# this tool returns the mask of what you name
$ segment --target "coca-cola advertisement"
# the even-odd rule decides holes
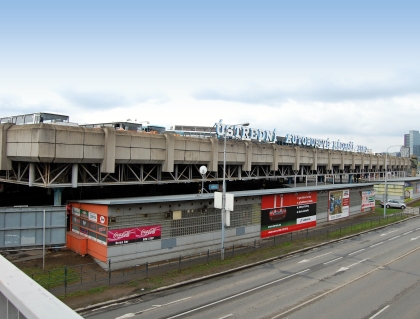
[[[132,228],[127,228],[108,230],[108,239],[107,244],[108,246],[147,241],[153,240],[161,238],[161,225],[155,225],[151,226],[143,226]]]

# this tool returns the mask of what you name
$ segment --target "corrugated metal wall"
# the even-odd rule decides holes
[[[43,218],[45,209],[45,245],[49,246],[54,245],[65,245],[66,241],[66,210],[65,206],[49,206],[45,207],[8,207],[0,208],[0,249],[9,248],[18,248],[25,247],[42,246],[43,242]]]

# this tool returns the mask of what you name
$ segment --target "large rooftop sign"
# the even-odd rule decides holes
[[[296,135],[291,134],[287,134],[284,140],[285,143],[294,145],[303,146],[307,146],[317,148],[329,149],[343,151],[348,151],[361,152],[366,153],[368,150],[366,146],[356,145],[352,142],[346,143],[340,142],[340,140],[334,141],[330,141],[330,139],[317,139],[315,138]]]
[[[216,128],[216,133],[218,138],[224,138],[226,133],[226,137],[229,138],[243,140],[255,140],[260,142],[275,143],[276,141],[276,135],[275,130],[271,131],[256,129],[240,125],[234,125],[224,124],[219,122],[215,124]]]

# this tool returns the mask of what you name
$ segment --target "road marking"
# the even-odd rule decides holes
[[[322,263],[325,265],[333,262],[343,258],[344,257],[339,257],[330,261]]]
[[[420,239],[420,236],[412,238],[411,237],[411,241],[414,240],[418,239],[419,237]]]
[[[369,247],[374,247],[379,245],[383,243],[384,242],[379,242],[379,243],[372,245]]]
[[[365,259],[364,259],[360,261],[346,267],[342,267],[338,270],[335,272],[340,272],[345,271],[349,269],[353,266],[363,262],[369,259],[367,258]]]
[[[420,247],[419,247],[415,249],[382,265],[362,275],[343,284],[326,292],[319,295],[296,306],[287,310],[286,311],[275,316],[270,319],[275,319],[285,315],[296,310],[321,298],[331,293],[356,281],[369,275],[377,270],[382,269],[386,266],[415,252],[420,249]]]
[[[349,256],[357,253],[365,250],[366,249],[361,249],[359,250],[348,254]]]
[[[409,231],[405,233],[402,234],[405,235],[406,235],[414,231],[412,230],[413,231]]]
[[[371,317],[368,319],[372,319],[379,315],[381,313],[389,307],[389,305],[388,305],[381,310]]]
[[[180,317],[190,313],[192,313],[205,308],[218,304],[227,300],[229,300],[237,297],[251,292],[262,288],[282,281],[293,277],[308,271],[311,269],[306,269],[301,271],[279,279],[273,281],[251,289],[242,292],[222,299],[216,301],[190,310],[183,313],[181,313],[171,317],[166,318],[171,319]]]
[[[155,309],[166,306],[183,301],[184,301],[189,299],[193,297],[188,297],[184,298],[170,302],[165,304],[159,305],[154,305],[150,308],[145,309],[134,313],[128,313],[122,316],[114,318],[117,319],[121,319],[130,318],[135,316]]]
[[[400,237],[400,235],[393,237],[388,239],[389,241]]]
[[[299,262],[299,263],[303,263],[308,262],[310,261],[318,258],[332,253],[333,252],[328,252],[330,253],[323,254],[309,259],[305,259]]]
[[[218,319],[223,319],[228,318],[233,316],[233,314],[229,314],[229,315],[224,316]]]
[[[391,233],[398,231],[399,230],[392,230],[394,231],[390,231],[386,233],[381,234],[380,236],[384,236]]]

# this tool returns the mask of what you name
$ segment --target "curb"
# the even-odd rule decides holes
[[[190,284],[222,276],[228,274],[243,270],[284,258],[300,253],[304,252],[333,243],[339,242],[351,238],[370,232],[381,229],[407,221],[411,219],[420,217],[420,215],[415,215],[404,220],[378,227],[351,235],[332,240],[291,252],[285,254],[260,261],[238,267],[221,272],[196,278],[167,286],[161,287],[142,293],[132,295],[91,305],[73,310],[79,314],[88,311],[93,310],[134,299],[150,294],[184,286]]]

